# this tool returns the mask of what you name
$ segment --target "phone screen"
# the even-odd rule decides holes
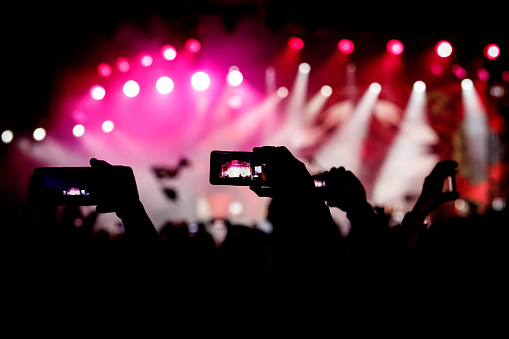
[[[209,180],[212,185],[226,185],[249,186],[255,183],[262,183],[267,182],[267,176],[268,166],[263,160],[258,158],[253,152],[231,151],[212,151],[210,155],[210,167]]]
[[[49,203],[61,206],[72,205],[96,205],[98,195],[97,188],[97,169],[90,167],[39,167],[34,169],[33,176],[33,186],[37,199],[44,199],[44,203]]]

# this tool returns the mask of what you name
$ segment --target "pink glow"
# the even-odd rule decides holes
[[[110,65],[106,63],[100,63],[97,68],[99,74],[104,77],[108,77],[112,75],[112,69]]]
[[[452,71],[458,78],[463,79],[467,76],[467,73],[465,69],[461,66],[457,64],[454,64],[451,69],[452,69]]]
[[[349,54],[353,52],[354,48],[354,44],[351,40],[347,39],[343,39],[338,42],[338,49],[344,54]]]
[[[304,43],[303,40],[297,37],[290,37],[288,40],[288,47],[289,47],[294,50],[300,50],[304,47]]]
[[[443,58],[448,57],[452,54],[453,49],[450,43],[444,40],[443,41],[439,41],[436,45],[435,49],[436,53],[438,56]]]
[[[169,60],[174,60],[176,57],[177,53],[176,48],[169,44],[165,44],[167,45],[162,46],[160,51],[164,59]]]
[[[392,40],[391,40],[387,43],[386,48],[389,53],[393,55],[399,55],[403,52],[404,48],[403,44],[398,40],[394,39]]]
[[[96,100],[100,100],[104,98],[105,94],[105,90],[102,86],[98,85],[94,85],[90,87],[89,93],[92,98]]]
[[[151,65],[152,65],[153,61],[153,57],[147,54],[143,54],[140,58],[140,62],[142,66],[147,67]]]
[[[130,67],[130,65],[127,59],[122,57],[118,57],[116,65],[117,65],[117,68],[120,72],[125,73],[129,71]]]
[[[188,51],[192,53],[196,53],[200,51],[201,49],[201,43],[197,40],[193,38],[189,38],[191,39],[187,39],[185,43],[185,46]]]

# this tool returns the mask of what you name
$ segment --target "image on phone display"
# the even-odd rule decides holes
[[[97,194],[96,189],[97,183],[95,170],[90,167],[42,167],[34,169],[34,188],[38,199],[44,200],[48,203],[65,206],[68,205],[93,205],[97,204]]]
[[[254,183],[262,183],[267,181],[266,175],[268,168],[267,164],[262,159],[258,159],[253,152],[227,151],[212,151],[210,157],[210,173],[209,180],[212,185],[229,185],[248,186]]]

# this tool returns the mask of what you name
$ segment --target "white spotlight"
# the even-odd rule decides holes
[[[472,80],[471,80],[467,78],[467,79],[462,80],[461,85],[462,89],[467,90],[471,89],[473,88],[473,84]]]
[[[10,130],[6,130],[2,133],[1,138],[2,142],[6,144],[10,143],[13,139],[14,136],[12,131]]]
[[[173,89],[174,88],[174,84],[171,78],[164,76],[158,79],[156,83],[156,88],[158,92],[162,94],[166,94],[170,93]]]
[[[286,87],[282,86],[283,87],[279,87],[277,91],[278,96],[282,98],[286,98],[289,94],[289,90]]]
[[[232,66],[229,71],[227,75],[227,81],[230,85],[235,87],[240,85],[241,84],[243,80],[243,76],[242,74],[236,66]]]
[[[103,132],[108,133],[110,133],[114,128],[114,124],[111,120],[107,120],[103,122],[102,127]]]
[[[204,72],[197,72],[192,76],[191,81],[192,86],[195,90],[202,91],[208,88],[210,84],[210,79],[208,75]]]
[[[322,87],[320,91],[323,96],[326,97],[330,97],[332,94],[332,88],[330,86],[326,85]]]
[[[306,74],[309,73],[311,68],[309,64],[307,63],[301,63],[299,66],[299,72]]]
[[[419,80],[414,83],[413,88],[416,92],[420,92],[421,93],[425,91],[426,90],[426,86],[424,82]]]
[[[382,88],[380,84],[376,82],[373,82],[369,87],[370,92],[374,93],[375,94],[379,94],[381,92]]]
[[[35,141],[43,141],[46,136],[46,131],[44,128],[40,127],[36,129],[35,129],[33,133],[33,137]]]
[[[84,135],[85,131],[85,127],[81,124],[76,124],[78,125],[75,125],[72,131],[74,136],[77,137],[82,137]]]

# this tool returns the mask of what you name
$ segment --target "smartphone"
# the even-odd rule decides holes
[[[456,191],[456,187],[455,176],[448,176],[444,181],[442,192],[452,192]]]
[[[234,151],[223,151],[215,150],[210,153],[210,161],[209,182],[213,185],[224,185],[247,186],[255,184],[266,184],[268,172],[270,172],[270,168],[267,163],[252,152]]]
[[[45,203],[59,206],[78,205],[84,206],[91,205],[97,205],[99,197],[98,183],[99,173],[100,169],[89,167],[36,167],[33,172],[31,187],[37,200]]]

